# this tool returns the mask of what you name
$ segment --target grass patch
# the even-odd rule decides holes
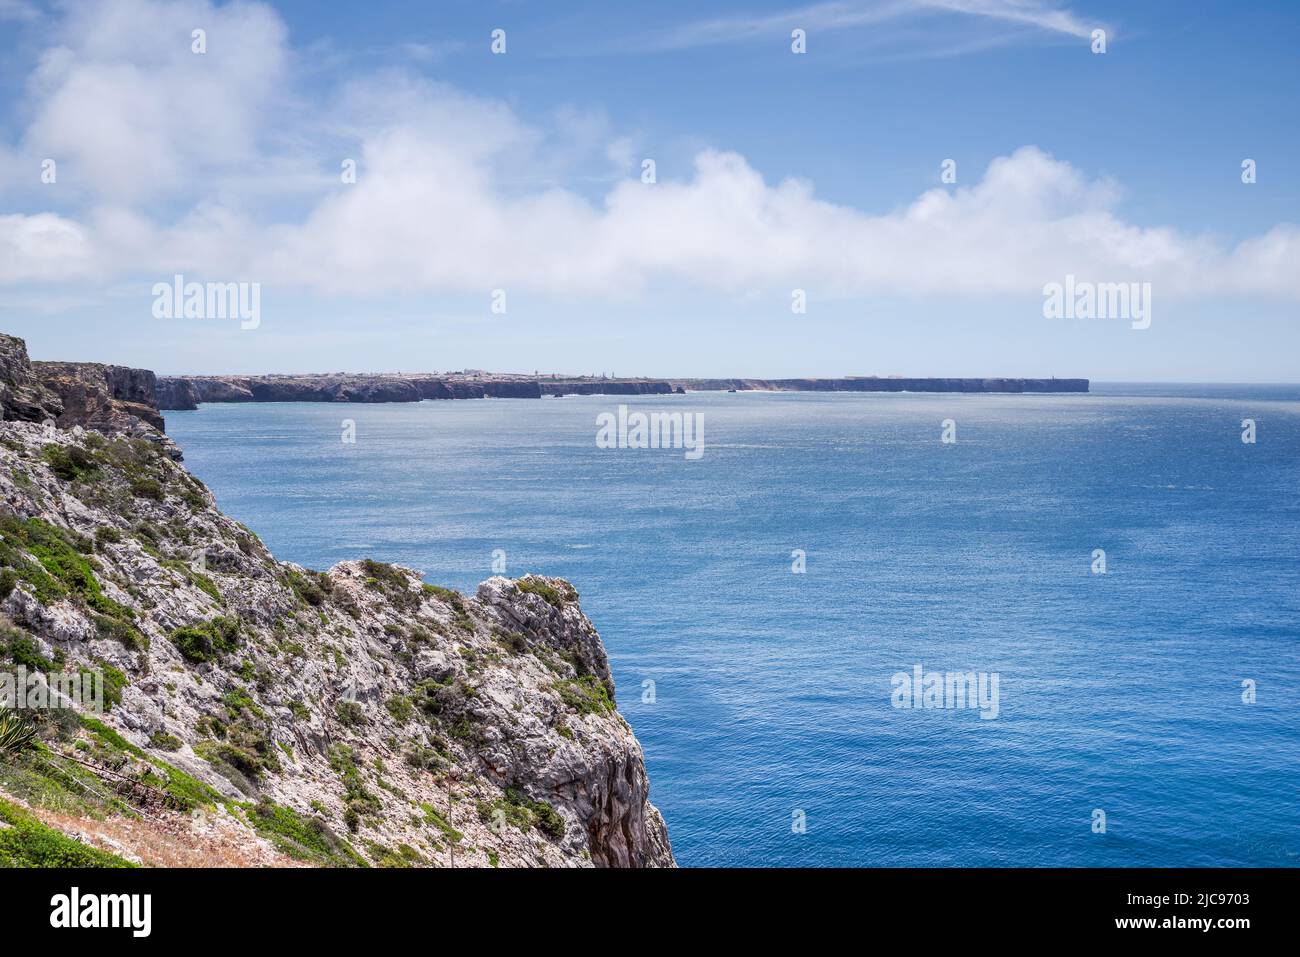
[[[248,819],[258,833],[269,840],[278,850],[295,859],[327,867],[369,867],[368,862],[345,840],[335,835],[321,816],[303,816],[290,808],[266,800],[249,809]]]
[[[44,824],[24,808],[0,798],[0,820],[10,826],[0,830],[0,866],[12,868],[128,868],[134,865],[117,856],[83,844]]]
[[[552,687],[557,691],[565,705],[583,714],[592,714],[601,715],[611,713],[615,710],[615,704],[605,684],[593,675],[588,674],[576,679],[566,679],[556,682]]]
[[[420,807],[425,816],[425,823],[438,829],[449,842],[458,843],[464,838],[464,834],[453,827],[437,809],[428,803],[421,803]]]

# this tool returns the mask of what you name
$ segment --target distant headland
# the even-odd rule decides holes
[[[630,378],[492,373],[468,370],[448,373],[344,373],[231,376],[160,376],[157,380],[158,407],[164,410],[190,410],[209,402],[413,402],[428,399],[521,398],[573,395],[661,395],[703,391],[927,392],[948,393],[1088,393],[1090,380],[1082,378],[916,378],[861,376],[834,378],[759,379],[755,378]]]

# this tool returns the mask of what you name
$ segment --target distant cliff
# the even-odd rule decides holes
[[[533,377],[505,374],[335,374],[161,377],[157,384],[158,406],[166,410],[191,410],[207,402],[409,402],[431,399],[512,398],[575,395],[660,395],[693,391],[807,391],[1021,393],[1088,392],[1088,379],[966,378],[889,378],[867,377],[774,379],[734,378],[706,379],[697,378],[675,379],[580,377]]]
[[[1085,378],[954,378],[846,377],[842,378],[746,379],[674,379],[671,383],[688,391],[819,391],[859,392],[1009,393],[1087,393],[1091,383]]]
[[[0,333],[0,416],[3,420],[48,423],[60,428],[84,427],[106,434],[128,435],[146,440],[158,446],[170,457],[177,460],[181,458],[180,448],[164,435],[164,420],[159,407],[154,373],[148,370],[98,363],[29,361],[24,341]]]

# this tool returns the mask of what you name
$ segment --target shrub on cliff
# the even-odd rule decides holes
[[[514,585],[522,592],[536,595],[542,598],[549,604],[556,608],[562,608],[565,602],[565,597],[557,590],[540,579],[532,578],[519,579]]]
[[[52,444],[43,448],[42,455],[56,476],[66,481],[75,481],[97,477],[100,473],[99,465],[90,451],[79,446],[73,445],[64,446]]]
[[[288,583],[298,598],[314,608],[323,604],[328,594],[332,589],[332,583],[327,574],[323,573],[308,572],[303,574],[291,569],[287,573]]]
[[[566,679],[555,683],[554,687],[566,705],[584,714],[602,715],[613,712],[615,707],[614,703],[607,688],[602,681],[593,675],[588,674],[576,679]]]
[[[554,839],[562,838],[566,830],[563,819],[551,805],[543,801],[531,799],[514,786],[506,788],[504,796],[491,802],[478,801],[476,807],[480,820],[492,827],[497,827],[499,822],[509,824],[525,832],[535,826],[546,835]]]
[[[238,648],[242,639],[240,622],[236,619],[222,616],[197,625],[181,627],[173,631],[169,637],[186,660],[196,664],[217,659],[221,654],[232,652]]]

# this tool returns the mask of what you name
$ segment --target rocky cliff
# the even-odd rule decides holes
[[[162,377],[158,385],[159,405],[164,410],[191,410],[206,402],[275,402],[279,401],[400,402],[428,399],[521,398],[573,395],[661,395],[694,391],[805,391],[1018,393],[1089,392],[1088,379],[994,378],[933,378],[863,377],[771,379],[740,378],[688,379],[623,379],[600,377],[536,377],[496,374],[397,374],[375,375],[338,373],[325,375],[205,376]]]
[[[453,377],[426,375],[321,374],[315,375],[218,376],[162,377],[159,386],[159,406],[165,410],[191,410],[206,402],[413,402],[425,399],[516,398],[541,398],[542,391],[538,381],[520,378]]]
[[[14,337],[0,334],[0,417],[5,421],[31,421],[63,428],[79,426],[106,434],[129,435],[152,442],[174,459],[181,459],[180,449],[164,435],[164,420],[159,410],[153,373],[147,370],[94,363],[53,362],[32,362],[28,358],[25,342]]]
[[[0,425],[0,669],[104,675],[105,712],[37,711],[23,718],[39,732],[37,742],[15,752],[0,742],[0,827],[45,827],[50,833],[30,847],[0,840],[0,863],[26,863],[55,837],[146,864],[469,866],[674,866],[665,824],[652,804],[640,746],[615,704],[615,689],[604,647],[569,583],[548,577],[490,578],[470,596],[428,584],[413,570],[368,559],[343,562],[322,573],[275,560],[254,533],[219,511],[205,486],[152,442],[110,426],[57,428],[35,421],[56,408],[40,380],[61,381],[78,414],[100,419],[102,396],[79,371],[48,365],[35,374],[13,347],[4,352],[4,423]],[[114,402],[144,404],[146,379],[104,371]]]
[[[0,417],[5,421],[43,422],[56,420],[63,412],[63,403],[59,396],[40,381],[32,367],[24,341],[15,337],[0,334]]]

